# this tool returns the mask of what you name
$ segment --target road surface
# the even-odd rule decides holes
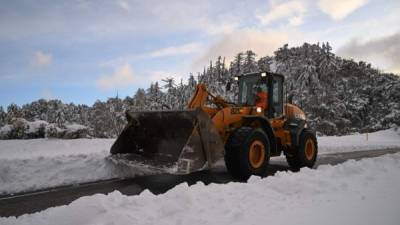
[[[127,179],[115,179],[69,186],[53,188],[45,190],[12,195],[0,196],[0,217],[17,216],[28,213],[32,213],[44,210],[48,208],[68,204],[81,197],[101,193],[105,194],[117,190],[126,195],[136,195],[147,189],[156,194],[164,193],[175,186],[183,182],[187,182],[190,185],[200,181],[206,184],[213,183],[227,183],[233,181],[229,174],[223,166],[219,166],[211,171],[202,171],[187,175],[157,175],[138,177]],[[363,151],[328,154],[319,155],[317,166],[327,164],[335,165],[346,161],[350,159],[358,160],[364,158],[369,158],[392,153],[400,152],[400,149],[387,149],[383,150]],[[286,171],[290,169],[283,158],[277,159],[271,159],[271,164],[269,170],[268,175],[272,175],[278,171]]]

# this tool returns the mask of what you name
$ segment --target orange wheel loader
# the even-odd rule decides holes
[[[313,167],[317,157],[318,147],[315,133],[308,125],[304,112],[296,106],[283,101],[284,92],[283,88],[284,76],[268,72],[261,72],[257,73],[245,74],[234,78],[238,83],[238,101],[234,103],[227,102],[219,96],[215,96],[208,92],[205,84],[199,84],[186,110],[176,111],[163,111],[126,112],[128,123],[111,148],[112,157],[127,160],[169,173],[186,174],[212,167],[219,160],[223,158],[227,169],[235,179],[246,180],[252,175],[262,176],[266,174],[270,157],[279,156],[284,153],[288,163],[294,170],[304,167]],[[226,89],[229,90],[231,86],[229,82]]]

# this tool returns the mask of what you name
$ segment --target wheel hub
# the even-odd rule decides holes
[[[308,160],[312,160],[314,156],[315,152],[315,146],[314,141],[310,138],[308,139],[307,140],[305,146],[305,155],[307,159]]]
[[[255,140],[250,146],[249,155],[249,161],[251,166],[256,169],[261,167],[263,164],[265,160],[265,148],[264,144],[260,141],[259,140]]]

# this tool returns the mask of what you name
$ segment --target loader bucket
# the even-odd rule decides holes
[[[223,157],[224,148],[223,143],[208,114],[199,108],[195,110],[171,111],[131,112],[126,113],[128,123],[111,148],[111,154],[120,157],[161,170],[167,168],[166,172],[181,174],[185,174],[204,169],[211,166],[219,159]]]

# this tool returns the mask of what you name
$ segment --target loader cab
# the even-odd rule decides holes
[[[265,111],[265,115],[269,118],[274,118],[279,117],[283,115],[283,85],[284,79],[283,75],[266,72],[255,73],[245,74],[236,78],[238,80],[239,88],[238,101],[239,105],[244,106],[255,106],[256,98],[257,91],[262,91],[268,93],[267,104],[267,108]]]

